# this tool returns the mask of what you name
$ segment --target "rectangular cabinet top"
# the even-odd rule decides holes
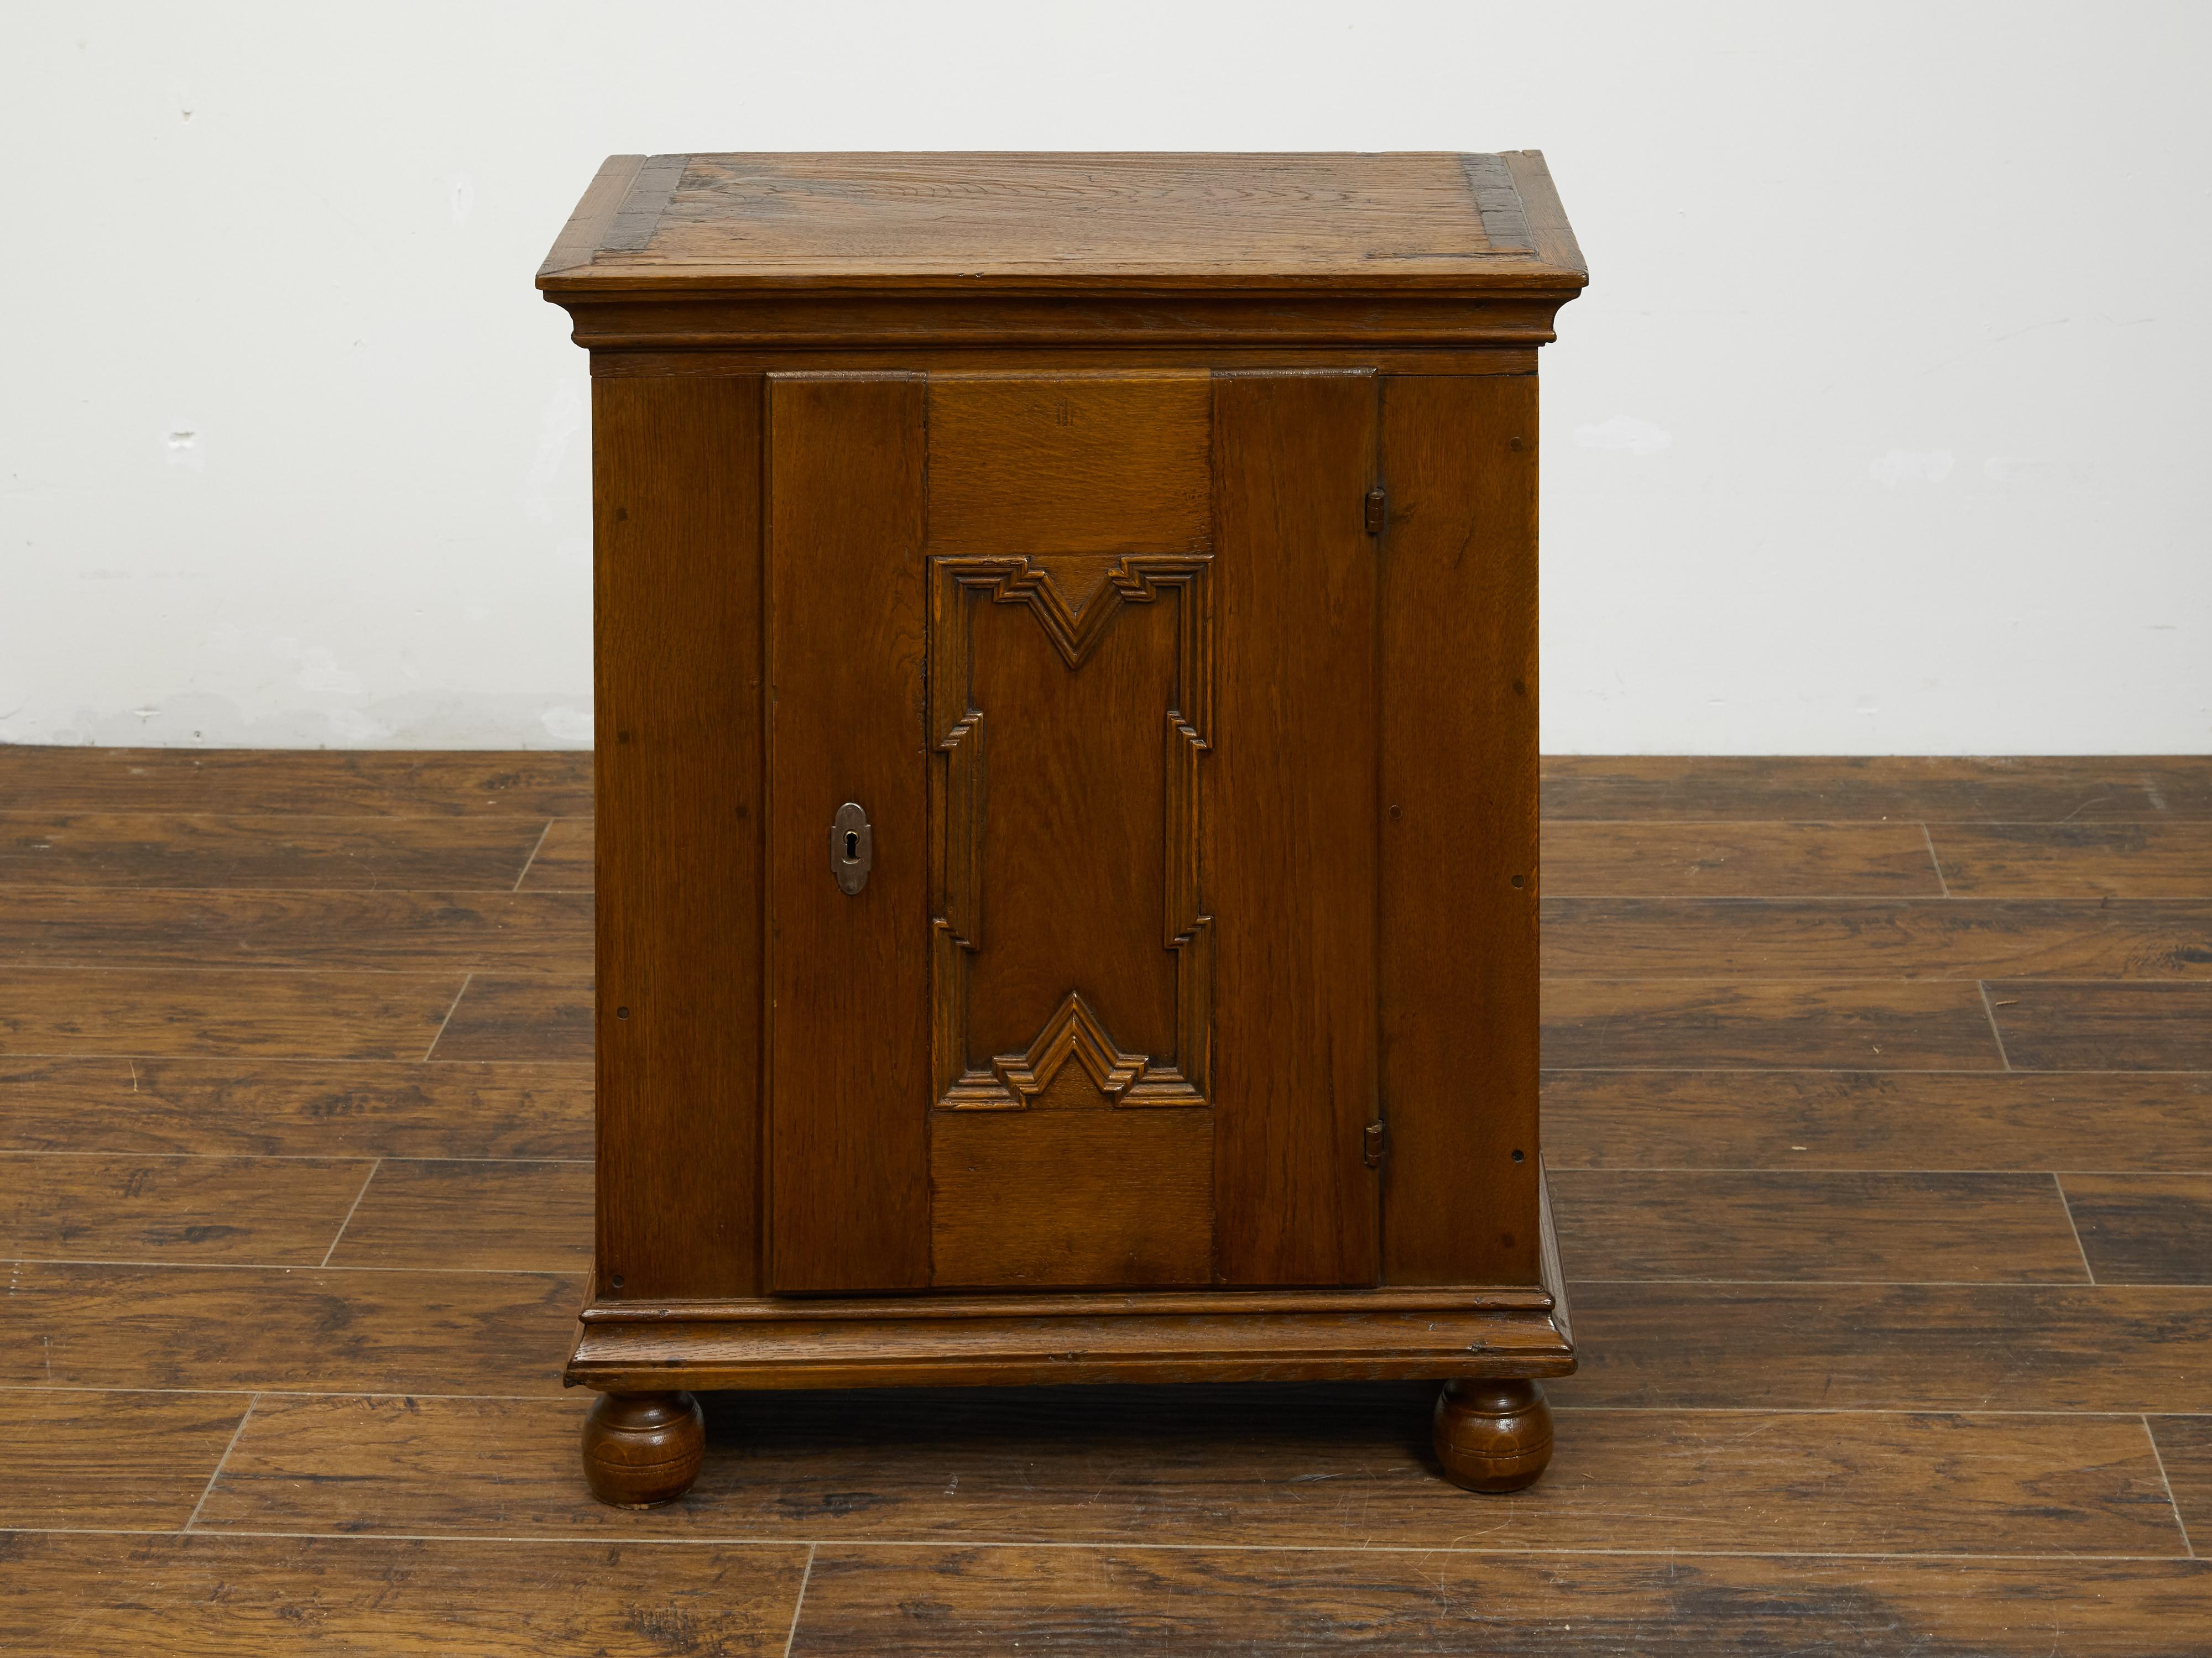
[[[1293,288],[1419,293],[1581,288],[1587,272],[1539,151],[1503,153],[1024,154],[1021,153],[746,154],[612,157],[604,165],[539,272],[538,285],[552,295],[672,289],[1261,291]]]

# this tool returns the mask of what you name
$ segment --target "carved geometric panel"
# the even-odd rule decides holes
[[[1212,626],[1209,554],[1130,554],[1106,560],[1016,556],[931,558],[928,693],[931,750],[932,1054],[937,1103],[941,1109],[1024,1109],[1067,1062],[1077,1062],[1113,1106],[1204,1106],[1209,1098],[1212,938],[1202,888],[1202,793],[1211,718]],[[1174,958],[1174,1052],[1152,1054],[1122,1051],[1109,1033],[1110,1010],[1095,1009],[1070,985],[1036,1011],[1035,1036],[1023,1051],[974,1053],[969,1021],[973,958],[983,946],[987,899],[983,879],[989,720],[1041,717],[1038,709],[991,712],[975,706],[975,612],[982,604],[1026,607],[1069,673],[1080,672],[1128,606],[1151,604],[1176,597],[1175,683],[1158,705],[1165,749],[1158,855],[1164,859],[1160,942]],[[1073,869],[1068,880],[1111,880],[1113,871]],[[1025,903],[1049,903],[1049,896],[1029,893]]]

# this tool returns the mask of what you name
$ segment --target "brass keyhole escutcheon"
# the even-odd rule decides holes
[[[830,834],[830,858],[831,872],[841,891],[848,896],[857,896],[866,884],[872,861],[872,831],[862,806],[849,801],[837,809]]]

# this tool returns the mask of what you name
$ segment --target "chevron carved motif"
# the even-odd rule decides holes
[[[1075,562],[1045,556],[940,556],[931,559],[927,695],[931,742],[932,1054],[939,1108],[1024,1109],[1073,1058],[1113,1106],[1200,1106],[1209,1102],[1212,1012],[1212,933],[1203,894],[1203,762],[1210,749],[1212,627],[1208,554],[1127,555],[1109,561],[1073,603],[1061,573]],[[1024,1053],[976,1056],[969,1052],[969,961],[983,942],[982,851],[986,783],[986,712],[973,706],[971,612],[977,603],[1027,606],[1068,670],[1079,671],[1127,606],[1154,603],[1168,591],[1181,591],[1175,689],[1164,710],[1166,793],[1162,809],[1166,898],[1161,942],[1175,956],[1176,1032],[1173,1055],[1139,1055],[1118,1049],[1099,1013],[1071,988]]]

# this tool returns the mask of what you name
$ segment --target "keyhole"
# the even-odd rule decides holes
[[[848,830],[844,836],[845,858],[848,861],[856,861],[859,856],[859,836],[857,832]]]

